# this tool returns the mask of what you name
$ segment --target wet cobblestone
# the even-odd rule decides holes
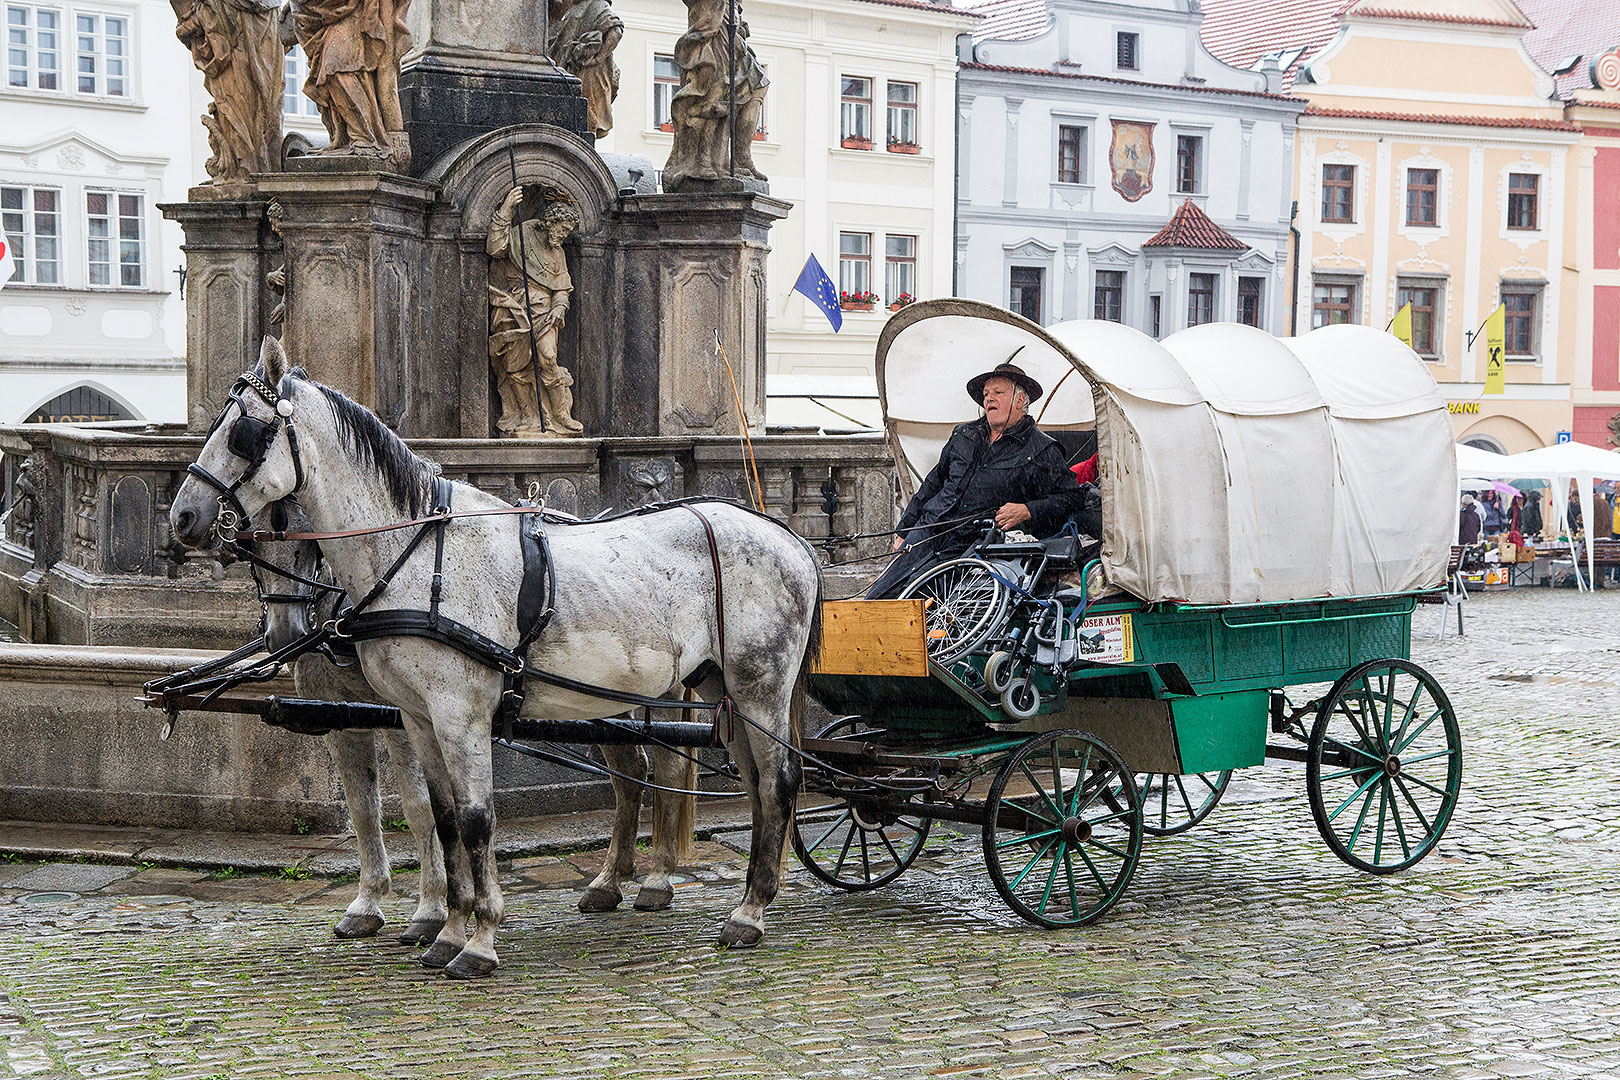
[[[501,972],[472,986],[439,980],[389,939],[337,941],[329,929],[355,886],[338,880],[121,867],[0,865],[0,918],[10,933],[0,961],[0,1077],[408,1077],[775,1078],[779,1077],[1376,1078],[1620,1077],[1620,595],[1521,590],[1471,601],[1465,638],[1434,638],[1440,611],[1419,609],[1413,656],[1435,672],[1456,703],[1464,734],[1464,794],[1437,853],[1404,874],[1371,878],[1338,862],[1315,834],[1299,765],[1278,764],[1242,773],[1211,818],[1185,836],[1149,841],[1127,899],[1097,926],[1064,933],[1038,931],[1002,908],[983,870],[977,834],[939,830],[920,863],[891,887],[866,894],[833,894],[795,868],[758,950],[722,952],[709,944],[737,896],[743,859],[728,845],[704,843],[669,912],[582,917],[574,901],[601,853],[521,858],[509,864]],[[408,915],[412,875],[397,875],[390,918]]]

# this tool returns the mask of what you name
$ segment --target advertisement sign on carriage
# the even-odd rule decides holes
[[[1134,663],[1134,644],[1130,613],[1091,616],[1083,621],[1078,634],[1078,655],[1080,659],[1108,663]]]

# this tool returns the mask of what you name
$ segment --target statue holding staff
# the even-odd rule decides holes
[[[667,190],[677,190],[683,180],[714,181],[730,176],[733,153],[737,175],[758,180],[767,179],[752,163],[752,139],[759,125],[769,81],[749,43],[749,26],[738,17],[735,38],[735,65],[732,56],[732,15],[735,0],[687,0],[689,29],[676,43],[673,56],[681,71],[681,83],[670,104],[674,138],[663,180]]]

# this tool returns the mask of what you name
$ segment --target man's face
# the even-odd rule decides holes
[[[991,427],[1002,428],[1017,422],[1025,416],[1026,406],[1018,392],[1016,385],[1008,378],[998,376],[985,380],[982,403]]]

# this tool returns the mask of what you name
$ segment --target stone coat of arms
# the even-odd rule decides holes
[[[1112,136],[1109,153],[1112,186],[1126,201],[1135,202],[1152,190],[1152,178],[1155,159],[1152,138],[1155,123],[1112,120]]]

